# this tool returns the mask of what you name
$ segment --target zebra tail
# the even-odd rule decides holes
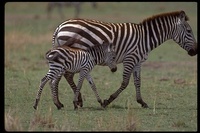
[[[57,53],[52,53],[50,49],[46,54],[46,59],[50,61],[54,60],[59,54],[56,52]]]

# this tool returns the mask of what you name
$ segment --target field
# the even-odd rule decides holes
[[[197,131],[197,56],[191,57],[177,44],[171,40],[167,41],[151,52],[147,61],[142,65],[141,78],[141,91],[144,101],[149,105],[149,109],[144,109],[136,102],[135,89],[133,82],[133,77],[131,77],[128,87],[105,109],[101,108],[88,84],[86,79],[81,90],[83,97],[84,106],[75,112],[73,108],[73,92],[63,77],[59,85],[59,96],[61,101],[64,105],[64,109],[58,110],[52,100],[49,84],[44,87],[40,102],[37,110],[33,110],[33,106],[40,82],[41,78],[47,73],[48,67],[44,55],[52,46],[51,42],[53,32],[58,24],[74,16],[74,7],[63,8],[65,18],[61,18],[57,9],[53,10],[51,18],[48,19],[46,9],[47,3],[31,3],[27,2],[13,3],[5,3],[5,41],[4,48],[5,52],[4,63],[5,86],[4,87],[4,128],[8,131]],[[130,22],[139,23],[144,19],[153,15],[161,13],[179,10],[184,10],[189,17],[189,23],[192,27],[195,38],[197,38],[197,3],[193,2],[120,2],[98,2],[98,8],[94,10],[88,2],[82,5],[80,17],[95,19],[108,22]],[[101,99],[106,99],[121,86],[123,69],[122,64],[118,64],[118,71],[112,74],[107,67],[96,66],[91,73],[100,95]],[[78,73],[74,78],[77,84]]]

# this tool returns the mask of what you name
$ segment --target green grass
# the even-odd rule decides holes
[[[5,129],[17,131],[90,131],[197,131],[197,56],[193,57],[188,56],[186,52],[171,40],[166,42],[151,52],[147,61],[142,65],[141,78],[141,91],[144,101],[149,105],[150,109],[144,109],[136,102],[135,89],[133,82],[133,77],[131,77],[128,87],[120,94],[118,98],[114,101],[106,108],[102,109],[96,99],[87,81],[85,81],[81,90],[84,102],[84,106],[77,111],[73,110],[73,93],[63,77],[59,85],[59,92],[60,100],[64,105],[64,109],[58,110],[53,103],[51,96],[50,88],[48,84],[44,87],[40,102],[37,110],[32,109],[41,78],[47,73],[48,67],[43,55],[51,48],[51,41],[53,32],[57,25],[63,21],[74,16],[74,9],[71,7],[64,9],[65,18],[61,19],[56,9],[54,10],[51,19],[47,19],[46,8],[47,3],[21,3],[6,3],[5,8],[5,43],[4,45],[5,55],[4,59],[5,67],[4,73],[5,77],[4,95],[5,119]],[[101,20],[109,22],[132,22],[137,23],[148,17],[159,13],[178,10],[184,10],[190,19],[189,23],[193,30],[196,39],[197,37],[197,3],[193,2],[158,2],[144,2],[130,2],[110,3],[100,2],[97,9],[93,9],[89,3],[85,3],[82,8],[81,17]],[[102,99],[106,99],[120,87],[122,81],[123,65],[119,64],[117,73],[111,73],[108,67],[95,66],[91,74],[97,87],[99,94]],[[74,78],[77,84],[78,75]]]

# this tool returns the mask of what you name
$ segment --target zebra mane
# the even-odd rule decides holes
[[[175,11],[173,12],[164,13],[160,14],[154,15],[151,17],[144,19],[141,23],[141,24],[155,19],[162,17],[171,16],[175,16],[176,17],[180,15],[180,13],[185,12],[183,11]],[[189,18],[185,13],[185,21],[188,21],[189,19]]]

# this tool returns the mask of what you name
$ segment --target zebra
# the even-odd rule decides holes
[[[177,43],[181,47],[188,52],[189,56],[195,56],[197,53],[197,43],[193,34],[193,32],[188,22],[189,18],[184,11],[176,11],[163,13],[154,15],[145,19],[138,24],[134,23],[118,23],[104,22],[96,20],[82,19],[70,19],[65,21],[58,25],[53,34],[52,43],[53,47],[59,45],[66,45],[72,47],[83,49],[87,49],[97,44],[101,44],[103,40],[107,42],[115,44],[116,54],[116,64],[123,63],[123,80],[120,87],[111,95],[110,95],[109,99],[105,99],[103,103],[103,108],[110,104],[113,100],[117,98],[120,93],[128,86],[131,74],[133,74],[134,81],[134,85],[136,89],[136,101],[144,108],[148,108],[147,104],[142,98],[140,90],[141,82],[141,64],[148,59],[148,55],[151,51],[159,46],[166,41],[171,39]],[[73,81],[73,75],[71,78],[67,80],[70,85]]]
[[[38,102],[39,102],[43,87],[44,87],[48,80],[50,80],[50,88],[51,86],[53,100],[58,109],[60,109],[65,106],[59,101],[58,96],[58,84],[63,74],[75,73],[79,73],[79,79],[78,84],[76,90],[74,90],[74,109],[77,109],[79,104],[78,101],[78,97],[85,77],[87,79],[91,87],[94,92],[98,102],[102,105],[102,101],[99,96],[92,78],[89,73],[93,69],[95,65],[99,64],[104,63],[110,68],[112,72],[116,72],[117,68],[115,61],[115,58],[116,54],[114,50],[115,50],[115,46],[112,44],[103,43],[102,45],[97,45],[86,50],[75,49],[64,45],[62,46],[58,46],[53,48],[46,53],[46,58],[48,61],[49,66],[49,70],[47,74],[42,78],[36,98],[34,106],[33,105],[34,109],[37,109]]]

